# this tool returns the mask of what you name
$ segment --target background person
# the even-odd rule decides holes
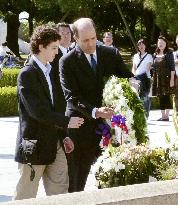
[[[177,50],[173,52],[175,65],[175,73],[176,71],[175,75],[176,73],[175,84],[175,102],[174,100],[175,104],[176,110],[178,116],[178,36],[177,34],[176,39]]]
[[[147,52],[147,47],[146,43],[144,39],[140,39],[137,43],[138,51],[138,53],[134,55],[133,60],[132,72],[134,73],[137,79],[141,81],[141,84],[139,96],[141,96],[140,97],[142,101],[143,99],[145,112],[147,117],[149,116],[150,106],[150,100],[149,95],[151,84],[150,77],[151,79],[150,72],[151,66],[153,62],[153,60],[152,55]]]
[[[18,77],[17,86],[17,90],[19,106],[19,128],[16,143],[15,161],[17,161],[20,174],[20,177],[17,184],[14,199],[17,200],[31,198],[35,198],[36,196],[40,179],[42,178],[46,194],[49,195],[64,193],[68,192],[68,170],[66,158],[59,139],[65,136],[60,136],[58,131],[59,129],[74,128],[79,128],[83,122],[83,119],[78,117],[66,117],[58,112],[59,108],[57,101],[58,96],[55,90],[55,86],[53,78],[50,74],[51,66],[49,63],[53,60],[58,51],[60,36],[55,29],[42,25],[35,29],[30,41],[32,55],[25,67],[21,71]],[[74,147],[70,138],[64,138],[64,145],[66,148],[66,152],[72,152]]]
[[[62,56],[67,54],[70,51],[71,39],[72,34],[71,31],[69,24],[68,24],[64,22],[62,23],[57,24],[57,31],[61,37],[61,38],[59,42],[58,53],[55,57],[53,61],[50,63],[52,67],[51,74],[53,76],[56,86],[56,93],[57,91],[59,96],[58,101],[59,99],[58,104],[60,108],[60,113],[65,114],[66,107],[66,103],[63,92],[61,86],[59,75],[59,61]]]
[[[156,51],[154,55],[153,68],[153,89],[152,93],[153,97],[155,95],[159,97],[161,113],[162,114],[161,118],[158,119],[158,121],[169,121],[169,111],[172,107],[171,97],[170,96],[172,92],[172,87],[173,89],[174,85],[175,67],[173,53],[169,51],[168,46],[168,42],[166,38],[160,35],[157,42],[157,46]]]
[[[81,191],[84,190],[85,184],[92,164],[96,159],[100,152],[99,143],[101,139],[100,137],[96,135],[96,129],[99,123],[104,119],[110,119],[113,113],[113,109],[106,107],[102,107],[102,96],[104,85],[104,78],[113,75],[126,78],[134,76],[126,67],[117,49],[110,47],[96,45],[96,40],[97,40],[94,22],[88,18],[81,18],[74,22],[73,29],[74,37],[78,46],[75,47],[71,52],[60,59],[60,78],[66,101],[67,101],[66,116],[79,116],[85,119],[85,123],[77,130],[69,129],[69,135],[74,142],[75,147],[74,152],[67,155],[68,159],[69,173],[69,192]]]
[[[7,42],[4,42],[0,47],[0,68],[2,68],[7,62],[10,66],[12,64],[14,59],[15,59],[16,56],[15,55],[8,47],[8,46]]]
[[[103,35],[103,42],[105,46],[108,46],[113,47],[113,37],[111,32],[105,32]]]

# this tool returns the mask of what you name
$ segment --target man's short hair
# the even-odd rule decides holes
[[[110,32],[106,32],[103,34],[103,38],[105,38],[107,36],[111,38],[112,38],[112,33]]]
[[[30,44],[31,50],[33,54],[38,54],[39,52],[39,45],[43,45],[43,47],[45,47],[51,43],[61,39],[61,38],[57,31],[55,30],[57,29],[52,28],[48,25],[43,25],[36,27],[36,28],[33,33],[30,40]]]
[[[74,36],[78,37],[78,25],[80,21],[85,21],[90,24],[94,27],[95,30],[96,28],[94,21],[90,18],[81,18],[77,20],[72,24],[72,31]]]
[[[71,33],[72,36],[73,34],[70,24],[63,22],[61,22],[57,24],[56,28],[59,33],[59,29],[62,27],[64,27],[69,28],[69,29]]]
[[[58,23],[56,27],[57,29],[58,31],[60,27],[66,27],[70,29],[70,25],[69,24],[64,22],[59,22],[61,23]]]

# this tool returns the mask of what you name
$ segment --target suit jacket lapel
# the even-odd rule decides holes
[[[101,50],[99,46],[96,46],[97,61],[96,72],[97,78],[103,78],[103,73],[104,75],[103,70],[104,66],[108,66],[106,65],[102,66],[102,55]]]
[[[39,77],[39,80],[43,86],[47,96],[49,99],[52,105],[51,95],[50,94],[48,83],[45,76],[44,75],[43,71],[41,69],[36,62],[32,59],[30,59],[29,64],[32,64],[33,68],[36,69]],[[53,88],[53,83],[52,86]]]
[[[98,67],[100,66],[101,58],[101,54],[100,50],[98,46],[96,46],[96,50],[97,58],[97,63],[96,70],[97,68]]]
[[[50,77],[52,86],[53,98],[53,103],[54,107],[57,106],[56,103],[56,95],[57,97],[56,90],[59,89],[55,87],[55,84],[54,75],[52,75],[51,71],[50,73]],[[51,100],[51,97],[50,98]]]
[[[60,48],[58,50],[58,54],[59,60],[63,55],[63,54]]]

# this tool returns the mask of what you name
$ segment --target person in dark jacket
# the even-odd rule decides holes
[[[154,55],[153,70],[153,89],[152,93],[153,97],[154,95],[159,97],[161,113],[162,117],[157,120],[160,121],[169,121],[169,111],[172,107],[171,96],[170,96],[173,90],[174,84],[175,71],[175,67],[173,53],[169,51],[168,47],[168,43],[167,39],[163,36],[159,36],[157,43],[157,46],[156,51]]]
[[[53,61],[50,63],[52,67],[51,71],[51,75],[53,76],[56,87],[56,92],[58,93],[59,97],[58,106],[59,104],[60,113],[65,114],[66,104],[66,103],[63,92],[61,87],[59,73],[59,61],[62,56],[67,54],[70,50],[71,38],[71,30],[69,24],[68,24],[64,22],[62,23],[58,23],[57,26],[57,31],[61,37],[60,41],[59,42],[58,53],[55,57]]]
[[[79,128],[83,121],[83,119],[78,117],[66,117],[57,110],[60,110],[58,103],[58,96],[55,91],[55,86],[54,79],[50,75],[51,65],[49,64],[54,58],[58,51],[60,36],[55,30],[45,25],[36,28],[31,38],[30,42],[32,55],[25,67],[21,71],[18,77],[17,84],[17,89],[19,109],[19,127],[16,145],[15,161],[17,161],[20,174],[20,177],[17,184],[14,199],[17,200],[31,198],[35,198],[37,193],[39,181],[42,177],[45,190],[47,195],[51,195],[65,193],[68,191],[68,170],[66,158],[61,144],[59,140],[60,138],[59,130],[69,128]],[[72,152],[74,148],[72,140],[67,137],[63,140],[66,153],[67,152]]]
[[[67,103],[66,114],[68,116],[79,116],[84,118],[85,122],[77,131],[73,129],[69,129],[69,135],[74,142],[75,147],[74,152],[67,155],[68,159],[69,173],[69,192],[81,191],[84,190],[85,185],[90,169],[91,165],[98,156],[99,152],[99,143],[101,138],[96,135],[96,130],[99,123],[104,119],[110,119],[113,114],[113,109],[106,107],[102,107],[102,96],[104,85],[104,78],[113,75],[125,78],[130,78],[134,76],[126,67],[117,49],[110,47],[96,45],[97,38],[94,24],[92,20],[88,18],[82,18],[73,23],[73,29],[74,37],[78,45],[69,53],[60,59],[60,77],[61,83]]]

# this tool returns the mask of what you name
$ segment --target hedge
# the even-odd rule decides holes
[[[0,117],[13,116],[18,115],[17,95],[16,92],[16,86],[14,87],[0,87]],[[159,102],[157,97],[151,97],[151,109],[159,109]]]
[[[11,116],[13,116],[18,115],[18,111],[17,94],[17,90],[16,92],[17,88],[15,87],[4,87],[0,88],[0,117]]]
[[[12,68],[10,69],[4,69],[2,70],[3,74],[2,79],[0,81],[0,87],[4,87],[9,86],[13,87],[17,85],[17,77],[20,71],[20,69],[16,68]]]
[[[17,102],[16,91],[17,77],[20,71],[20,69],[16,68],[12,68],[10,69],[3,69],[3,76],[1,80],[0,81],[0,117],[18,115]],[[159,101],[157,97],[151,97],[151,109],[159,109]]]

